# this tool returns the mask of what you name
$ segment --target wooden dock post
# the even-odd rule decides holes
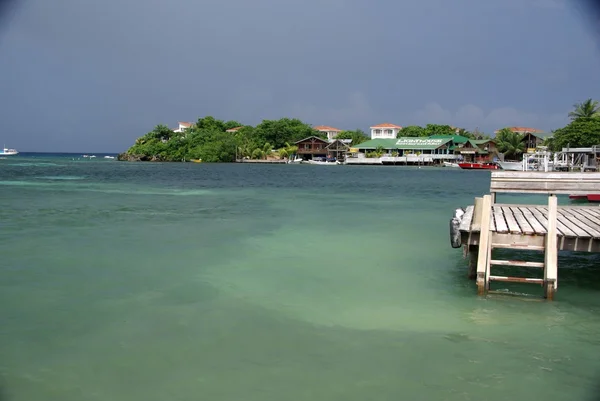
[[[477,264],[477,277],[476,281],[478,290],[478,295],[484,295],[487,291],[489,287],[489,262],[491,250],[490,239],[491,201],[491,195],[484,195],[481,207],[481,225],[479,243],[479,248]]]
[[[545,240],[545,257],[544,280],[545,299],[552,300],[557,289],[558,260],[557,231],[557,198],[555,194],[550,194],[548,200],[548,217],[547,232]]]

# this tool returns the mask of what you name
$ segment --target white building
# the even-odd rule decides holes
[[[178,124],[178,128],[177,128],[172,131],[176,132],[180,132],[178,133],[184,132],[185,129],[190,128],[195,124],[191,122],[179,122]]]
[[[383,123],[370,127],[371,131],[371,139],[395,139],[402,127],[394,124],[387,123]]]
[[[332,141],[342,130],[333,127],[327,126],[321,126],[323,125],[314,127],[315,130],[325,133],[327,136],[328,141]]]

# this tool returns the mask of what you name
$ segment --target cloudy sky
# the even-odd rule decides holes
[[[23,151],[120,152],[159,122],[175,127],[178,121],[193,121],[206,114],[254,125],[267,118],[296,117],[314,125],[331,125],[343,129],[367,128],[382,121],[403,125],[442,123],[489,132],[506,125],[521,125],[550,130],[565,125],[571,105],[589,97],[600,98],[600,41],[592,27],[591,9],[573,0],[136,0],[14,0],[11,7],[3,8],[0,23],[0,142]]]

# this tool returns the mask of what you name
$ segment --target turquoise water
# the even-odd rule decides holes
[[[538,302],[535,297],[477,297],[460,250],[449,247],[448,222],[455,208],[469,204],[488,190],[489,172],[423,168],[280,165],[141,164],[40,156],[0,159],[0,382],[5,400],[161,400],[290,400],[590,400],[600,388],[600,277],[595,254],[562,255],[557,302]],[[511,290],[541,295],[536,286],[512,286]]]

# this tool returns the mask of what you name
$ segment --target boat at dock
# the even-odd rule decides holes
[[[572,194],[568,196],[571,201],[595,202],[594,203],[600,202],[600,194]]]
[[[454,162],[448,162],[444,161],[443,164],[444,168],[445,167],[460,168],[459,164]]]
[[[499,169],[499,166],[495,163],[483,162],[485,163],[458,163],[458,165],[461,169],[474,170],[495,170]]]
[[[4,146],[2,150],[0,150],[0,157],[3,156],[10,156],[19,154],[19,152],[15,149],[10,149],[5,147]]]
[[[499,166],[504,170],[509,171],[523,171],[524,167],[523,162],[519,161],[498,161]]]

